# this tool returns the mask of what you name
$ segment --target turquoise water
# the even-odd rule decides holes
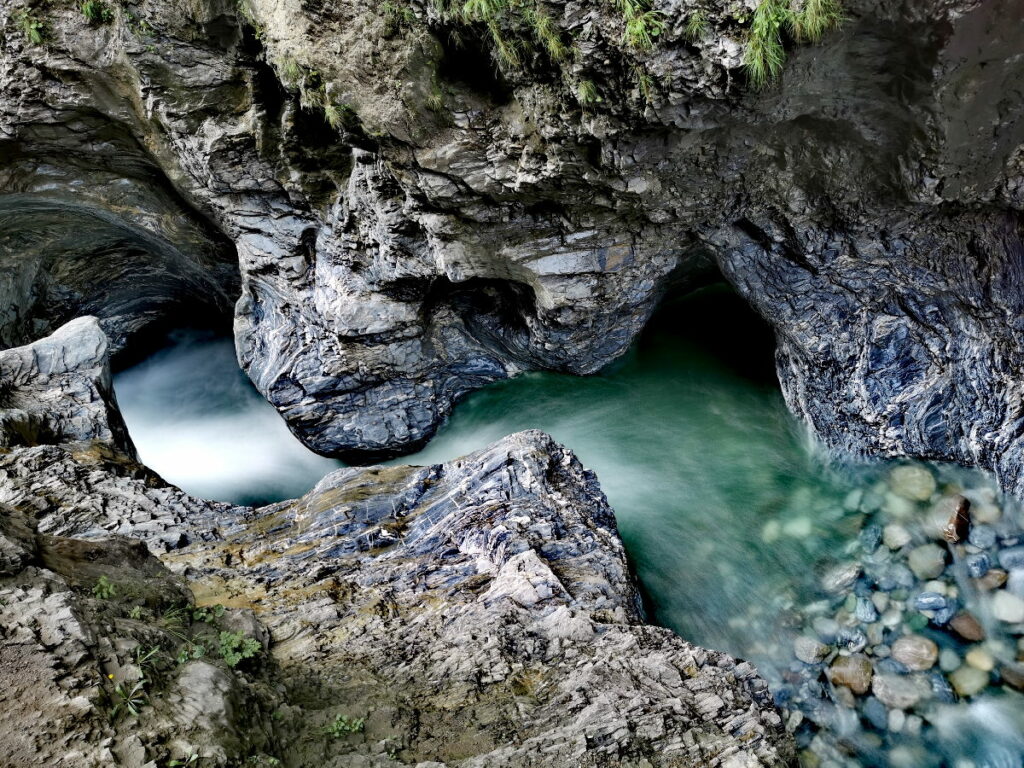
[[[921,766],[1016,768],[1024,765],[1024,703],[1018,694],[993,687],[967,704],[936,704],[905,726],[907,735],[872,731],[853,708],[833,705],[826,681],[793,658],[793,643],[815,616],[843,616],[841,602],[821,592],[821,575],[832,565],[859,555],[858,534],[864,524],[889,522],[885,465],[851,467],[831,464],[786,411],[773,374],[771,335],[732,293],[713,288],[661,312],[626,356],[601,375],[583,378],[537,372],[492,385],[464,400],[425,450],[392,463],[432,464],[467,454],[519,429],[541,428],[575,451],[585,465],[595,470],[618,518],[621,533],[647,597],[651,618],[694,642],[755,661],[783,704],[806,695],[807,685],[820,687],[827,705],[802,707],[825,731],[794,725],[807,764]],[[243,504],[299,496],[340,463],[314,455],[302,447],[237,369],[230,340],[183,333],[164,351],[114,378],[118,397],[143,460],[168,480],[197,495]],[[949,467],[935,467],[941,489],[964,490],[982,505],[996,499],[986,478]],[[909,517],[901,520],[923,543],[928,504],[892,507]],[[935,638],[963,655],[967,649],[937,634]],[[994,650],[1012,655],[1012,637]],[[904,621],[917,620],[908,603]]]

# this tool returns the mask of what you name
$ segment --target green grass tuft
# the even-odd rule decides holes
[[[778,77],[781,72],[786,56],[782,41],[782,28],[789,18],[788,7],[783,0],[762,0],[754,13],[744,58],[749,83],[756,90],[760,90]]]
[[[705,11],[699,9],[688,15],[684,28],[684,33],[687,38],[692,41],[702,38],[709,31],[709,22],[708,17]]]
[[[798,41],[818,42],[825,33],[837,29],[845,19],[842,9],[837,0],[804,0],[803,9],[791,12],[790,25],[794,36]]]
[[[781,73],[786,57],[782,33],[787,30],[798,42],[817,42],[827,32],[839,27],[845,19],[838,0],[805,0],[795,9],[792,0],[762,0],[754,12],[744,57],[749,85],[756,90],[762,89],[776,80]]]
[[[584,79],[579,81],[576,91],[579,102],[585,106],[597,103],[602,100],[597,89],[595,84],[590,79]]]

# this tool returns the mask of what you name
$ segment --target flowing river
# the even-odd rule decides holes
[[[787,413],[773,375],[770,334],[739,300],[725,290],[710,289],[660,312],[628,355],[599,376],[583,378],[536,372],[493,385],[467,398],[425,450],[392,463],[426,464],[453,459],[518,430],[539,427],[572,449],[596,472],[619,520],[620,529],[649,602],[652,619],[694,642],[753,660],[768,680],[800,745],[803,765],[1013,768],[1024,766],[1024,701],[1017,691],[1017,636],[1024,632],[1024,599],[1024,545],[1017,564],[1013,554],[1021,529],[1017,507],[998,498],[986,477],[949,467],[840,466],[827,460]],[[183,331],[165,349],[115,377],[117,396],[143,460],[168,480],[198,496],[242,503],[262,503],[300,495],[339,463],[312,454],[299,443],[238,369],[231,340]],[[956,492],[971,500],[976,518],[969,545],[951,550],[938,534]],[[966,609],[977,626],[957,624]]]

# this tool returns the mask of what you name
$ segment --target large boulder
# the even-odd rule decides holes
[[[79,442],[101,442],[133,459],[135,450],[117,406],[112,384],[107,339],[95,317],[82,317],[69,322],[49,336],[26,346],[0,351],[0,447],[30,446]]]

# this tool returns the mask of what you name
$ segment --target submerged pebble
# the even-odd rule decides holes
[[[896,467],[889,473],[889,484],[893,492],[899,496],[912,501],[928,501],[937,488],[937,483],[931,471],[923,466],[914,464]]]
[[[911,670],[923,671],[931,668],[936,663],[939,653],[938,646],[931,640],[920,635],[912,634],[897,639],[892,645],[892,657]]]

